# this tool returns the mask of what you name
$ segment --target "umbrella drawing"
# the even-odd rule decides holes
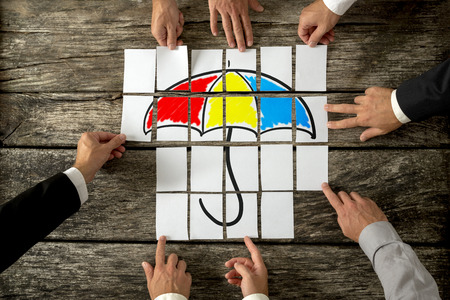
[[[227,126],[226,141],[232,141],[234,130],[246,130],[257,137],[257,97],[249,96],[242,97],[231,97],[227,98],[226,112]],[[223,98],[212,95],[211,97],[191,97],[191,129],[196,131],[202,136],[214,130],[223,130]],[[161,97],[158,101],[158,121],[171,121],[171,125],[162,125],[157,128],[172,126],[188,127],[188,122],[184,108],[187,107],[188,97],[178,97],[177,101],[168,101],[167,97]],[[191,78],[191,91],[212,93],[222,91],[223,82],[222,77],[222,70],[217,70],[196,75]],[[227,86],[233,86],[241,91],[256,92],[256,72],[246,70],[227,70],[226,78]],[[315,132],[314,120],[310,110],[301,97],[295,97],[296,107],[297,130],[308,134],[314,140]],[[225,146],[226,162],[226,167],[239,202],[239,209],[236,218],[229,222],[225,222],[226,226],[232,226],[238,223],[243,216],[244,204],[238,183],[235,178],[231,161],[229,146]],[[278,119],[276,110],[262,112],[265,119],[261,121],[265,129],[261,131],[262,135],[267,130],[288,129],[293,127],[280,126],[287,122],[283,119]],[[275,87],[280,91],[290,91],[289,87],[282,82],[262,72],[261,77],[261,85]],[[143,128],[145,134],[150,133],[152,125],[153,105],[152,103],[147,110],[144,117]],[[170,86],[169,91],[186,90],[189,86],[189,78]],[[204,213],[215,224],[223,226],[224,222],[219,221],[210,214],[200,197],[199,203]],[[174,106],[174,102],[179,104]]]

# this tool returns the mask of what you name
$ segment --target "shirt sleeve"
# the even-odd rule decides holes
[[[407,123],[411,121],[405,114],[402,110],[399,104],[397,99],[396,92],[398,90],[394,90],[391,94],[391,105],[394,113],[399,122],[400,122],[403,124]]]
[[[334,13],[340,16],[344,15],[347,10],[357,1],[355,0],[323,0],[324,4]]]
[[[188,299],[184,296],[180,294],[176,293],[165,293],[167,294],[163,294],[155,298],[155,300],[186,300]]]
[[[84,178],[80,171],[76,168],[75,167],[71,167],[71,168],[63,172],[72,182],[76,188],[79,196],[81,205],[88,200],[88,193],[86,183]]]
[[[269,297],[264,294],[260,293],[257,293],[249,295],[242,299],[245,300],[269,300]]]
[[[431,275],[421,263],[412,248],[403,242],[391,224],[385,221],[380,221],[366,226],[361,233],[359,239],[360,246],[371,262],[375,271],[379,278],[383,287],[386,299],[440,299],[438,288],[436,283]]]

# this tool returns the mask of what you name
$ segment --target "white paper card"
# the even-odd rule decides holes
[[[319,96],[317,97],[302,97],[312,115],[312,124],[314,131],[315,136],[311,138],[311,135],[304,131],[296,130],[296,142],[328,142],[328,129],[327,125],[328,119],[328,113],[324,110],[324,106],[327,102],[327,96]],[[302,128],[309,132],[308,129],[299,124],[296,128]],[[303,105],[296,100],[296,106]],[[296,107],[296,110],[299,109],[303,111],[303,108]]]
[[[121,124],[121,133],[125,133],[127,137],[127,141],[134,141],[151,142],[151,135],[152,119],[153,109],[149,107],[153,105],[153,96],[134,96],[124,95],[123,98],[122,121]],[[149,121],[149,128],[147,128],[147,121]],[[147,113],[151,119],[146,118]]]
[[[257,91],[256,82],[256,49],[246,49],[245,52],[241,52],[237,49],[226,49],[226,91]]]
[[[260,141],[292,141],[292,98],[273,98],[261,97],[260,104]]]
[[[326,77],[327,55],[327,45],[319,45],[313,48],[312,48],[307,45],[296,45],[296,75],[295,80],[296,84],[295,87],[296,91],[326,91]]]
[[[293,197],[293,192],[263,192],[261,198],[261,228],[262,238],[270,239],[279,238],[294,238],[294,220]]]
[[[292,47],[260,47],[261,55],[261,80],[260,91],[288,91],[292,90]]]
[[[187,198],[187,194],[162,194],[156,193],[156,231],[157,239],[164,234],[167,238],[167,240],[188,240],[187,219],[187,209],[188,203]]]
[[[191,141],[223,141],[223,97],[191,97]]]
[[[320,185],[324,182],[328,182],[328,146],[296,146],[297,190],[308,191],[316,191],[322,190]]]
[[[156,172],[157,178],[157,192],[166,191],[187,191],[187,149],[183,146],[178,148],[156,148],[156,164],[157,168]]]
[[[156,53],[156,49],[124,49],[124,76],[123,93],[153,93],[155,85],[155,75]]]
[[[293,190],[293,149],[291,145],[261,145],[261,183],[263,191],[278,190]]]
[[[185,80],[188,82],[188,59],[187,46],[177,46],[175,50],[171,50],[167,47],[157,46],[156,50],[157,54],[157,90],[172,90],[178,84]],[[189,90],[189,84],[186,89],[176,89],[179,90]]]
[[[258,147],[225,147],[226,171],[226,191],[259,191],[258,176]]]
[[[202,192],[222,192],[223,157],[223,147],[205,146],[192,146],[191,157],[191,191]]]
[[[157,100],[158,105],[157,110],[157,141],[188,141],[188,109],[189,101],[188,97],[162,97]]]
[[[255,193],[247,194],[242,194],[241,192],[243,206],[242,207],[242,217],[236,224],[226,227],[227,238],[242,238],[246,236],[254,238],[258,238],[258,223],[257,200],[257,196]],[[226,194],[226,222],[229,223],[235,221],[238,216],[239,212],[239,205],[238,194]]]
[[[223,50],[215,49],[210,49],[206,50],[192,50],[191,53],[192,54],[191,61],[191,80],[197,77],[205,75],[210,72],[217,71],[222,71],[222,64]],[[203,91],[198,91],[192,88],[192,92],[205,92]],[[223,90],[217,90],[215,91],[219,92]]]
[[[190,239],[223,239],[223,231],[222,194],[191,194],[190,209]],[[212,221],[205,213],[202,209],[200,203],[200,198],[204,207],[207,211],[214,219],[215,221],[220,223],[220,225]]]

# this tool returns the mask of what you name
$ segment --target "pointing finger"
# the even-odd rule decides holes
[[[167,26],[167,45],[170,50],[174,50],[176,47],[177,36],[176,33],[176,26],[175,28]]]
[[[333,192],[331,188],[326,182],[322,183],[322,190],[325,195],[332,206],[335,210],[337,212],[339,212],[343,204],[339,197]]]
[[[161,236],[158,241],[155,258],[155,265],[157,266],[161,266],[165,264],[165,250],[166,238],[165,236]]]
[[[245,42],[241,21],[239,17],[239,15],[233,15],[231,16],[232,20],[232,24],[233,26],[234,36],[235,36],[239,51],[244,52],[246,47],[245,44]]]
[[[255,265],[264,265],[263,259],[260,252],[248,236],[247,235],[244,239],[245,244],[247,247],[251,255],[252,261],[253,261]]]

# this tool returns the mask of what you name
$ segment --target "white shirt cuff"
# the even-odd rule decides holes
[[[71,167],[71,168],[63,172],[63,173],[67,175],[72,182],[76,188],[80,199],[81,205],[88,200],[88,193],[86,183],[84,178],[80,171],[76,168],[75,167]]]
[[[391,105],[394,113],[398,120],[403,124],[407,123],[411,121],[404,113],[400,107],[396,96],[396,90],[394,90],[391,94]]]
[[[359,244],[362,249],[373,265],[376,252],[382,247],[389,244],[402,241],[393,226],[389,222],[385,221],[380,221],[367,225],[362,231],[359,238]]]
[[[340,16],[344,15],[347,10],[357,1],[355,0],[323,0],[324,4],[334,13]]]
[[[269,296],[268,298],[265,294],[260,293],[257,293],[249,295],[242,299],[245,300],[269,300]]]
[[[156,300],[186,300],[188,299],[184,296],[180,294],[176,293],[168,293],[160,295],[159,296],[154,299]]]

